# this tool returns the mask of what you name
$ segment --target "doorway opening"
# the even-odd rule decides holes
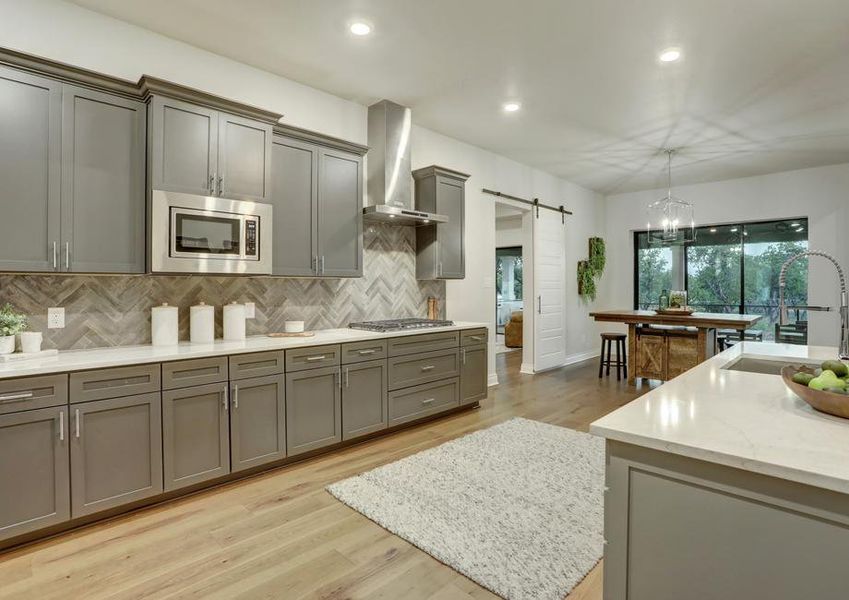
[[[524,307],[523,292],[523,263],[522,246],[496,247],[495,283],[496,293],[496,352],[501,353],[519,350],[522,346],[522,328],[519,324]]]

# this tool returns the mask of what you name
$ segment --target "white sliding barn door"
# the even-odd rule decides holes
[[[561,366],[566,362],[566,347],[565,308],[566,300],[565,229],[561,214],[545,209],[539,211],[538,218],[533,218],[533,234],[534,250],[533,259],[535,303],[534,308],[534,369],[536,372]]]

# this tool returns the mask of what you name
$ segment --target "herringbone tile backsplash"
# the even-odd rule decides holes
[[[118,275],[113,276],[14,274],[0,275],[0,303],[9,302],[30,316],[30,331],[44,331],[44,348],[73,349],[150,343],[150,308],[164,302],[180,307],[180,340],[189,339],[189,307],[201,301],[216,305],[216,335],[221,336],[221,306],[232,301],[256,303],[256,318],[247,322],[248,336],[282,330],[285,319],[305,320],[307,329],[346,327],[349,322],[411,316],[426,316],[427,297],[437,297],[444,317],[445,283],[440,281],[417,281],[415,275],[415,233],[412,227],[368,224],[364,232],[364,277],[354,279],[316,279],[304,278]],[[65,307],[66,325],[65,329],[46,329],[46,313],[49,306]]]

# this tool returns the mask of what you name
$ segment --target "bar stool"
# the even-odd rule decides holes
[[[623,333],[618,333],[606,332],[601,334],[602,343],[598,378],[602,378],[602,370],[606,367],[606,371],[605,375],[609,376],[611,364],[616,367],[617,380],[621,379],[620,369],[624,369],[624,375],[627,379],[627,366],[626,345],[627,335]],[[616,360],[611,362],[611,346],[614,341],[616,342]]]

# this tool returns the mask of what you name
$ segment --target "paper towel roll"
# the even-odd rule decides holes
[[[223,336],[225,340],[232,341],[244,340],[246,335],[246,309],[244,304],[233,302],[223,307]]]
[[[192,343],[212,343],[214,340],[214,306],[201,303],[190,308],[190,339]]]
[[[151,338],[153,346],[166,346],[178,344],[178,308],[164,303],[160,306],[152,307],[151,312]]]

